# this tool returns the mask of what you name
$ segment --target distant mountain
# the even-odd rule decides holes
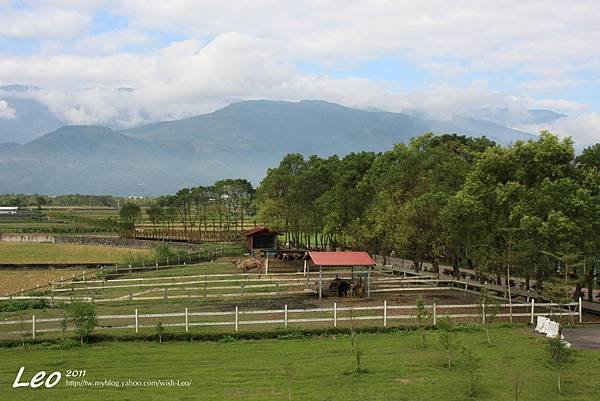
[[[277,165],[282,156],[291,152],[327,156],[335,153],[341,155],[360,150],[384,151],[399,143],[428,131],[439,133],[459,133],[474,136],[486,136],[501,143],[533,138],[530,134],[508,128],[492,122],[471,117],[457,118],[450,121],[439,121],[407,114],[354,109],[322,101],[291,102],[258,100],[235,103],[211,113],[179,120],[155,123],[132,129],[117,131],[102,126],[69,126],[61,128],[23,145],[13,144],[0,144],[0,187],[2,192],[43,193],[53,194],[70,192],[150,195],[173,192],[181,187],[211,183],[217,179],[227,177],[246,177],[257,183],[263,177],[267,168]]]
[[[36,86],[17,85],[0,86],[0,100],[4,100],[8,103],[10,107],[16,110],[16,118],[6,119],[0,118],[0,142],[8,142],[25,143],[39,137],[44,134],[61,127],[64,123],[59,120],[45,105],[31,98],[20,97],[24,92],[41,90]]]
[[[484,120],[496,123],[496,124],[508,127],[515,127],[540,124],[550,124],[563,117],[568,117],[564,114],[558,113],[551,110],[539,109],[523,110],[518,112],[504,107],[494,108],[487,107],[489,108],[483,108],[472,113],[472,117],[480,120]]]

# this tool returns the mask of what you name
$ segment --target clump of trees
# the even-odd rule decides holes
[[[348,247],[383,254],[395,254],[412,260],[418,270],[424,261],[430,261],[436,270],[441,262],[453,265],[453,274],[459,276],[461,267],[478,270],[489,281],[505,285],[512,275],[524,277],[529,290],[529,279],[535,279],[539,285],[556,276],[577,281],[579,290],[594,287],[594,271],[599,267],[600,235],[600,144],[586,149],[577,157],[570,138],[563,139],[544,131],[536,140],[519,141],[509,146],[500,146],[485,138],[473,138],[457,135],[424,134],[383,153],[363,152],[325,158],[292,154],[285,156],[278,167],[269,170],[256,192],[256,205],[260,219],[286,231],[285,241],[293,246]]]
[[[243,230],[246,217],[254,214],[253,203],[255,191],[250,182],[244,179],[224,179],[216,182],[210,186],[201,186],[181,189],[176,194],[163,196],[156,199],[146,210],[147,217],[154,229],[165,227],[169,229],[181,228],[185,231],[192,230]]]

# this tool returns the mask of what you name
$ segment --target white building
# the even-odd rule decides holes
[[[19,207],[0,207],[0,215],[15,215],[18,213]]]

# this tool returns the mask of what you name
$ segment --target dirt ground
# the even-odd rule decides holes
[[[562,333],[563,333],[565,340],[572,344],[573,347],[583,349],[587,349],[600,350],[600,324],[595,326],[589,326],[563,329]]]
[[[238,306],[244,309],[275,309],[280,308],[287,304],[290,309],[300,309],[327,308],[331,307],[334,302],[340,307],[351,306],[381,306],[386,299],[389,305],[415,305],[420,296],[424,303],[429,305],[435,302],[441,305],[452,305],[468,304],[477,302],[477,297],[471,294],[466,294],[450,290],[447,291],[439,291],[435,293],[429,292],[415,292],[399,294],[395,293],[378,293],[374,294],[368,299],[325,297],[319,300],[317,294],[292,295],[266,299],[267,298],[252,298],[224,300],[220,300],[206,303],[205,306],[219,310],[230,310]]]

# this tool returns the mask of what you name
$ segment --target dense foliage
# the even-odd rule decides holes
[[[543,131],[536,141],[518,142],[510,146],[500,146],[484,138],[472,138],[456,135],[423,135],[381,154],[367,152],[350,154],[342,158],[335,156],[325,159],[315,156],[306,159],[297,153],[285,156],[278,167],[270,169],[257,191],[256,202],[261,219],[286,231],[285,241],[292,246],[350,247],[383,254],[394,254],[413,260],[417,268],[425,261],[431,261],[435,267],[444,262],[452,264],[457,275],[461,266],[473,268],[491,277],[505,276],[508,267],[521,276],[536,278],[540,284],[558,271],[567,279],[576,280],[578,289],[593,285],[594,269],[598,266],[600,245],[600,145],[590,147],[577,157],[571,140],[559,138]]]
[[[254,189],[249,181],[242,179],[224,179],[216,182],[210,186],[201,186],[181,189],[176,194],[159,197],[146,211],[148,219],[154,228],[166,225],[169,229],[180,223],[184,230],[196,229],[201,230],[213,230],[217,228],[227,230],[231,229],[238,230],[243,229],[245,217],[252,212],[251,206],[254,195]]]

